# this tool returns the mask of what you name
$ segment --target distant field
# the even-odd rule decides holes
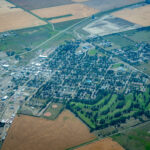
[[[126,5],[134,4],[135,3],[144,2],[144,0],[90,0],[86,2],[83,3],[90,7],[98,9],[101,11],[105,11],[107,10],[116,8],[125,6]]]
[[[43,8],[52,7],[63,5],[70,4],[74,3],[73,2],[72,0],[42,0],[42,3],[41,0],[9,0],[12,2],[26,9],[31,10]]]
[[[135,44],[134,42],[130,40],[120,36],[121,35],[115,34],[111,34],[113,35],[108,35],[104,36],[104,39],[108,40],[115,44],[116,45],[121,46],[119,47],[132,46]]]
[[[95,142],[92,143],[84,146],[81,146],[80,148],[74,149],[77,150],[124,150],[124,148],[123,148],[116,142],[112,141],[112,139],[111,138],[108,138]]]
[[[150,61],[147,62],[149,63],[143,63],[136,67],[138,68],[138,69],[148,74],[149,76],[150,74]]]
[[[135,129],[131,129],[123,133],[119,134],[116,135],[112,137],[113,139],[114,140],[118,142],[120,144],[127,150],[150,150],[150,123],[146,123],[146,124],[140,126]]]
[[[8,135],[3,145],[2,150],[43,150],[64,150],[68,148],[73,147],[92,140],[95,139],[95,135],[91,134],[86,126],[77,118],[73,115],[70,111],[66,110],[54,121],[50,121],[45,119],[37,118],[28,116],[24,116],[22,115],[18,117],[16,117],[9,131],[8,130]]]
[[[84,2],[89,0],[71,0],[74,2]]]
[[[99,11],[98,10],[85,6],[87,5],[79,4],[68,4],[70,5],[65,5],[53,7],[51,7],[40,9],[33,10],[32,12],[37,15],[41,17],[42,18],[52,18],[61,16],[65,15],[72,14],[72,16],[62,17],[51,20],[50,21],[50,22],[55,23],[62,22],[70,20],[84,18],[90,16],[95,13]]]
[[[136,24],[143,26],[150,26],[150,18],[149,20],[150,16],[150,5],[147,5],[145,6],[132,9],[126,9],[116,12],[111,15],[113,15],[117,17],[121,18]]]
[[[125,32],[125,35],[130,39],[136,42],[143,42],[141,41],[150,43],[150,27],[145,27],[147,28],[136,29],[138,30],[133,30]]]
[[[41,20],[19,8],[16,8],[16,6],[4,0],[1,0],[0,9],[0,32],[6,32],[4,31],[19,29],[31,27],[38,26],[46,24],[45,22]]]
[[[24,29],[19,30],[15,30],[9,33],[8,36],[2,38],[0,39],[4,39],[0,41],[0,51],[14,51],[16,55],[17,54],[20,54],[27,51],[26,50],[25,48],[31,48],[31,49],[40,44],[58,32],[56,31],[54,32],[51,27],[50,25],[45,25],[43,26],[35,27]]]

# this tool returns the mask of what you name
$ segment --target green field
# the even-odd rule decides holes
[[[47,119],[53,120],[56,119],[61,112],[64,108],[63,104],[59,103],[51,103],[50,105],[44,113],[45,113],[50,112],[51,114],[51,116],[47,117],[43,116],[45,115],[43,114],[42,118],[43,117]],[[58,108],[53,108],[54,105],[58,106],[56,107]]]
[[[53,31],[50,25],[47,25],[38,27],[24,29],[20,30],[16,30],[9,33],[11,34],[6,37],[2,38],[1,37],[0,44],[0,51],[14,51],[16,55],[17,54],[20,54],[24,52],[30,51],[31,50],[41,43],[43,42],[57,33],[59,32],[57,31]]]
[[[71,101],[68,106],[71,111],[73,112],[82,120],[92,129],[97,130],[105,128],[110,126],[117,125],[122,123],[126,123],[127,119],[134,117],[135,119],[141,116],[142,114],[150,117],[150,112],[149,110],[150,104],[149,100],[150,96],[150,88],[146,88],[148,89],[143,93],[130,93],[126,95],[121,94],[112,94],[106,93],[108,94],[102,97],[104,98],[97,99],[96,103],[91,102],[93,103],[87,102],[89,103]]]
[[[125,148],[127,150],[150,150],[150,123],[146,123],[146,124],[140,126],[135,129],[131,129],[127,131],[113,136],[112,138]]]
[[[110,41],[115,45],[122,47],[130,46],[134,46],[135,43],[128,39],[123,37],[118,34],[114,34],[110,35],[107,35],[103,37],[105,40],[109,40]]]
[[[138,69],[148,74],[149,76],[150,74],[150,61],[147,63],[142,63],[138,66],[137,67]]]
[[[75,19],[73,20],[63,22],[57,23],[54,24],[55,30],[63,30],[81,21],[82,20],[84,19]]]
[[[147,27],[145,28],[134,30],[129,31],[125,32],[125,35],[130,39],[136,42],[143,42],[141,41],[150,43],[150,27]]]
[[[113,68],[123,67],[125,65],[121,63],[117,63],[117,64],[112,65],[112,69]]]
[[[89,56],[93,56],[99,53],[98,50],[94,49],[90,50],[89,49],[88,54]]]

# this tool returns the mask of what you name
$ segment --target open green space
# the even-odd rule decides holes
[[[117,141],[120,145],[121,145],[127,150],[150,150],[150,122],[146,123],[145,124],[140,126],[135,129],[131,129],[125,132],[117,134],[117,135],[112,136],[113,140]]]
[[[112,42],[113,43],[115,44],[113,45],[117,45],[121,47],[132,46],[134,46],[135,43],[132,41],[128,39],[123,37],[124,36],[120,36],[119,34],[110,34],[112,35],[107,35],[103,37],[105,40],[108,40]]]
[[[117,63],[117,64],[112,65],[112,69],[113,67],[114,69],[119,67],[123,67],[125,65],[121,63]]]
[[[115,94],[108,92],[106,92],[103,96],[103,91],[101,94],[100,92],[101,97],[95,101],[97,102],[78,102],[72,101],[68,104],[68,108],[73,112],[91,128],[91,129],[96,130],[102,129],[110,126],[117,125],[122,123],[126,123],[127,119],[132,118],[137,118],[142,116],[140,115],[144,115],[149,118],[150,116],[150,109],[149,111],[150,105],[150,101],[149,103],[150,95],[150,88],[149,86],[143,94],[142,92],[138,93],[120,94]]]
[[[57,118],[60,113],[61,113],[64,108],[63,104],[59,103],[51,103],[42,116],[43,117],[47,119],[53,120]],[[50,116],[44,116],[45,112],[46,114],[48,112],[52,115]]]
[[[136,66],[138,69],[148,74],[149,76],[150,74],[150,61],[146,62],[148,63],[141,63],[140,65]]]
[[[150,43],[150,27],[145,27],[147,28],[135,29],[137,30],[132,30],[125,32],[125,35],[130,39],[136,42],[146,42]]]
[[[63,30],[81,21],[82,20],[83,20],[83,18],[81,19],[76,19],[72,20],[58,23],[53,24],[55,28],[55,30]]]
[[[99,51],[95,49],[90,50],[88,51],[88,55],[93,56],[99,53]]]
[[[27,52],[33,49],[38,45],[45,41],[49,38],[59,32],[57,31],[53,31],[50,25],[45,25],[43,26],[42,26],[31,28],[24,29],[11,31],[8,35],[4,36],[0,39],[0,51],[10,51],[15,53],[13,54],[20,54],[26,52]],[[1,36],[3,34],[2,32]]]

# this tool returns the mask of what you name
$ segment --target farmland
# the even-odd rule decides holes
[[[120,144],[127,150],[149,150],[150,148],[150,123],[148,123],[150,122],[146,123],[137,127],[134,130],[133,128],[125,132],[117,134],[117,135],[112,136],[113,140],[117,141]]]
[[[46,24],[45,22],[28,13],[23,10],[19,8],[16,8],[16,6],[4,0],[2,0],[0,10],[0,32],[2,32],[12,30],[25,28],[30,27],[38,26]]]
[[[150,19],[149,21],[150,15],[150,6],[148,5],[145,6],[132,9],[126,9],[116,12],[111,15],[113,15],[117,17],[121,18],[134,23],[142,26],[150,26]]]
[[[48,18],[59,17],[60,15],[60,18],[55,18],[57,19],[50,20],[50,22],[55,23],[62,22],[70,20],[84,18],[90,16],[95,13],[99,11],[98,10],[85,6],[87,5],[79,4],[68,4],[70,5],[66,5],[53,7],[46,8],[33,10],[32,12],[37,15],[41,17],[42,18]],[[61,16],[66,15],[68,14],[72,14],[72,16],[65,17],[61,17]],[[60,11],[57,11],[58,10]]]
[[[26,149],[39,150],[43,149],[46,150],[63,150],[72,147],[76,146],[94,139],[95,137],[93,134],[89,133],[89,131],[87,127],[78,119],[70,112],[66,110],[54,121],[50,121],[43,119],[36,118],[27,116],[20,116],[16,117],[8,133],[7,139],[6,139],[2,148],[2,150],[14,149],[17,150],[28,150]]]
[[[123,148],[116,142],[112,141],[112,139],[111,138],[107,138],[105,139],[91,143],[92,144],[88,144],[84,146],[81,146],[81,147],[74,149],[77,150],[124,150],[124,148]]]
[[[128,45],[129,46],[133,46],[135,43],[134,42],[130,40],[120,36],[121,35],[115,34],[112,35],[104,36],[104,39],[106,39],[110,41],[116,45],[119,45],[120,47],[124,47]]]
[[[42,2],[41,4],[41,0],[9,0],[12,2],[20,6],[21,7],[22,7],[28,10],[40,9],[41,8],[53,7],[62,5],[71,4],[73,3],[72,0],[62,0],[64,1],[60,0],[42,0]]]
[[[4,52],[10,51],[14,51],[16,55],[17,54],[20,54],[28,50],[30,51],[33,48],[39,44],[46,40],[52,36],[57,33],[57,31],[53,31],[50,25],[45,25],[43,26],[35,27],[24,29],[19,30],[15,30],[11,32],[5,33],[9,35],[8,36],[4,36],[1,33],[2,37],[0,41],[0,51],[6,51]]]
[[[104,11],[117,8],[120,7],[127,6],[125,5],[130,5],[136,3],[142,2],[145,0],[122,0],[124,1],[116,0],[112,0],[114,1],[108,0],[89,0],[85,2],[84,3],[84,4],[89,6],[90,7],[98,9],[101,11]]]

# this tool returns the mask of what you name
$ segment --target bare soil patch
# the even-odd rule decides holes
[[[123,150],[125,149],[121,147],[117,142],[114,141],[113,142],[111,138],[107,138],[102,140],[86,145],[76,149],[77,150]]]
[[[50,21],[53,23],[63,22],[65,21],[87,17],[99,11],[93,8],[91,8],[83,4],[69,4],[71,5],[66,5],[54,7],[45,8],[41,9],[33,10],[32,12],[39,16],[43,18],[51,18],[65,15],[70,14],[72,14],[72,16],[60,18],[54,19]]]
[[[150,5],[147,5],[145,6],[132,9],[126,9],[116,12],[111,15],[113,15],[120,18],[124,19],[133,23],[135,23],[142,26],[150,26]]]
[[[51,115],[51,113],[49,112],[47,112],[45,113],[44,114],[45,117],[50,117]]]
[[[52,104],[52,108],[57,108],[58,107],[55,103],[53,106]]]
[[[22,115],[18,117],[16,117],[10,129],[9,130],[7,137],[3,145],[2,150],[64,150],[68,148],[73,147],[94,139],[95,135],[91,134],[86,126],[68,110],[66,110],[62,112],[62,114],[54,121],[52,121],[40,118]]]
[[[29,27],[38,26],[46,24],[44,21],[42,21],[34,16],[30,14],[19,8],[17,8],[12,4],[4,0],[1,0],[0,5],[0,32],[4,32],[9,30],[13,30],[25,28]]]

